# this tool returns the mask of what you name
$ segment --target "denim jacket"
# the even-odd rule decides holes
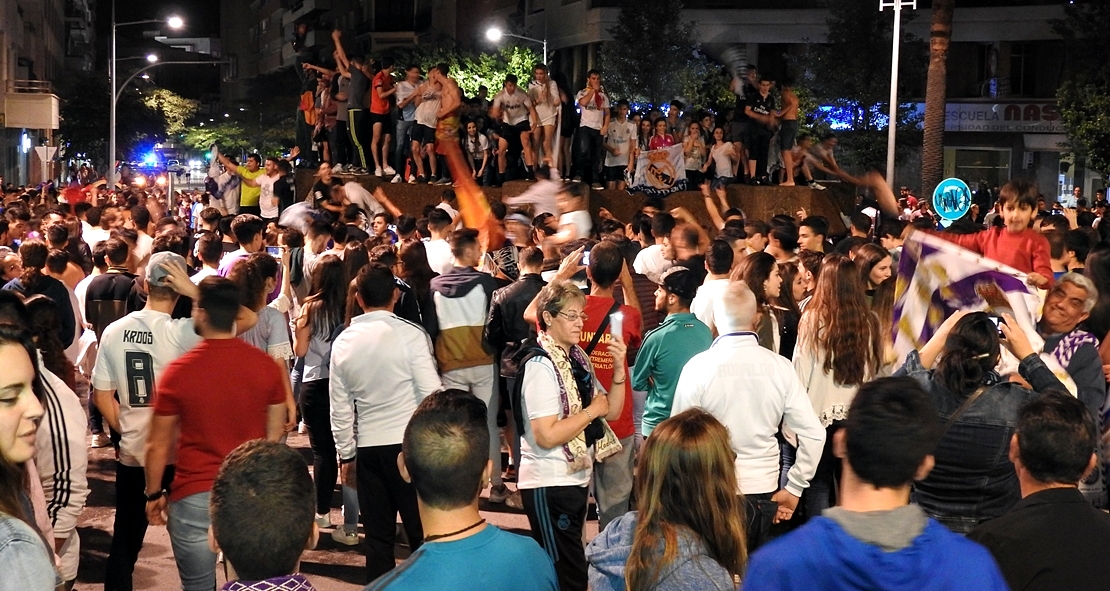
[[[1004,381],[988,386],[942,437],[934,450],[935,466],[926,479],[915,484],[915,499],[928,514],[956,532],[967,533],[981,522],[1004,514],[1021,498],[1019,484],[1012,464],[1008,458],[1009,445],[1021,407],[1047,389],[1064,387],[1040,357],[1034,354],[1023,359],[1019,366],[1019,374],[1032,385],[1034,390],[1029,390],[1016,383]],[[953,393],[935,379],[932,370],[924,369],[916,350],[908,356],[904,365],[895,375],[908,376],[916,380],[930,396],[938,414],[938,422],[942,427],[969,396]]]
[[[5,513],[0,513],[0,589],[15,589],[31,591],[53,591],[61,582],[54,566],[53,555],[48,549],[42,537],[33,529],[21,520]]]

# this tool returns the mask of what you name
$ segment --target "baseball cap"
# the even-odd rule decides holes
[[[173,252],[159,252],[151,255],[146,268],[146,280],[149,286],[162,287],[167,286],[165,279],[169,274],[162,266],[175,265],[183,270],[187,270],[185,258]]]
[[[662,273],[657,283],[662,286],[665,290],[682,298],[691,300],[695,297],[699,284],[698,280],[694,273],[687,268],[682,266],[674,266]]]

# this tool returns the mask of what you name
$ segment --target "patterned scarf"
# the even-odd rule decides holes
[[[560,420],[583,410],[581,397],[573,372],[572,363],[587,369],[595,389],[595,396],[608,394],[596,386],[592,365],[582,349],[575,344],[569,354],[545,332],[541,332],[536,341],[548,355],[554,367],[558,384],[561,408]],[[586,440],[585,429],[567,443],[563,445],[564,456],[568,463],[567,473],[572,474],[586,469],[591,465]],[[600,422],[605,434],[595,442],[595,459],[600,462],[622,450],[622,445],[610,428],[605,419],[600,417],[594,420]]]

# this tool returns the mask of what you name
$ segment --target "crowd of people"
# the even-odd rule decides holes
[[[303,61],[305,99],[298,113],[298,147],[308,168],[327,161],[335,172],[371,174],[393,182],[449,184],[453,181],[442,159],[445,142],[459,143],[472,176],[479,184],[495,187],[510,179],[534,178],[540,168],[555,168],[563,178],[584,181],[596,189],[630,186],[639,153],[681,144],[687,178],[694,187],[707,178],[720,185],[739,182],[793,186],[796,178],[814,188],[823,188],[813,177],[814,170],[830,171],[837,167],[829,155],[836,136],[813,137],[799,132],[799,104],[790,79],[778,80],[749,63],[732,88],[738,97],[735,106],[715,112],[687,109],[681,99],[633,113],[627,100],[611,99],[604,89],[600,71],[590,70],[585,87],[576,92],[561,73],[551,73],[545,64],[535,64],[528,83],[508,73],[500,90],[480,86],[474,97],[465,97],[442,63],[425,72],[416,64],[394,64],[390,58],[375,60],[346,53],[341,31],[333,31],[333,58],[319,62]],[[437,126],[446,120],[449,125],[437,133]]]
[[[1110,352],[1110,228],[1102,199],[1055,214],[1029,182],[1014,180],[946,230],[906,188],[896,197],[876,173],[854,178],[835,165],[835,136],[798,152],[790,137],[797,105],[785,81],[782,107],[770,104],[770,78],[753,78],[742,139],[710,119],[681,123],[681,104],[654,122],[644,148],[687,144],[692,174],[718,163],[716,177],[767,182],[766,155],[777,144],[787,169],[867,186],[873,195],[840,221],[804,212],[760,220],[729,204],[724,182],[699,177],[707,219],[649,196],[627,221],[588,206],[591,187],[622,174],[638,145],[624,104],[612,115],[596,71],[575,98],[580,112],[569,183],[552,176],[553,202],[488,203],[499,234],[466,228],[454,190],[445,187],[438,205],[406,212],[378,188],[338,180],[343,132],[333,137],[309,194],[295,197],[287,160],[250,155],[244,165],[221,153],[205,193],[168,195],[158,189],[94,190],[72,205],[49,191],[5,191],[0,250],[0,590],[72,588],[81,556],[77,524],[88,494],[88,447],[113,447],[116,463],[114,524],[103,580],[105,589],[130,589],[148,527],[166,525],[183,589],[212,591],[221,560],[228,589],[312,589],[298,562],[325,529],[336,543],[365,548],[367,589],[927,589],[1102,589],[1110,582],[1110,529],[1102,459]],[[336,32],[337,85],[372,101],[346,110],[358,162],[383,178],[442,178],[438,147],[462,131],[480,147],[482,123],[459,118],[469,108],[443,66],[394,84],[388,61],[375,73],[357,56],[346,56]],[[902,243],[914,232],[928,233],[1015,268],[1044,298],[1035,336],[1009,315],[961,309],[904,360],[893,351],[894,297]],[[526,92],[513,80],[479,111],[499,114],[497,140],[513,147],[472,159],[472,173],[545,172],[567,163],[557,153],[568,93],[540,67]],[[480,497],[526,514],[532,539],[500,531],[478,511]],[[295,429],[308,434],[312,470],[284,442]],[[584,541],[590,505],[595,505],[600,535]],[[332,498],[341,491],[343,523],[332,524]],[[393,555],[399,543],[412,552],[399,566]],[[1048,367],[1049,357],[1067,373],[1065,382]]]

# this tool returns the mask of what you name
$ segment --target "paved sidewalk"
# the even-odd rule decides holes
[[[87,505],[78,524],[81,540],[81,564],[75,589],[82,591],[102,590],[104,567],[110,545],[114,508],[114,454],[112,448],[90,449],[88,478],[91,492]],[[365,585],[363,545],[349,547],[338,544],[331,539],[329,530],[322,530],[318,548],[303,554],[301,569],[320,591],[345,591],[362,589]],[[180,585],[166,527],[150,527],[134,574],[134,589],[139,590],[153,589],[164,590],[180,589]],[[523,513],[501,505],[491,505],[483,498],[481,505],[482,514],[490,523],[507,530],[525,535],[529,533],[527,520]],[[292,434],[288,443],[302,454],[311,469],[311,455],[307,435]],[[340,494],[337,489],[333,502],[332,523],[342,523]],[[597,521],[592,519],[586,526],[587,540],[597,534]],[[406,546],[399,544],[395,551],[398,561],[407,558],[409,551]],[[224,575],[218,571],[217,580],[222,584]]]

